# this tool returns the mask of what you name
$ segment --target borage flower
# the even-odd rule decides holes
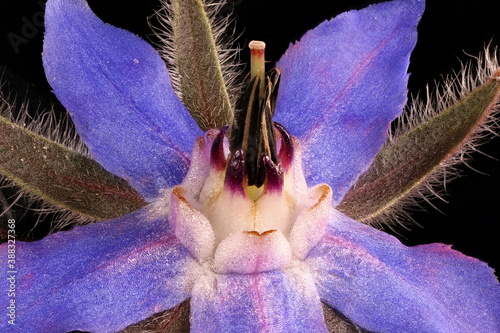
[[[407,68],[410,53],[416,41],[416,26],[425,5],[419,0],[400,0],[371,6],[363,10],[347,12],[318,26],[290,48],[267,77],[259,66],[241,101],[240,110],[229,128],[211,129],[203,135],[171,87],[165,64],[151,46],[132,34],[102,23],[82,0],[48,0],[46,10],[46,31],[43,57],[47,78],[58,98],[67,109],[94,159],[111,172],[127,180],[150,204],[126,216],[53,234],[40,241],[18,244],[19,277],[16,286],[16,326],[3,321],[0,325],[22,332],[64,332],[77,329],[94,332],[114,332],[190,300],[190,329],[194,332],[327,332],[322,301],[364,330],[382,332],[498,332],[499,285],[489,266],[441,244],[406,247],[393,237],[341,214],[334,208],[362,172],[366,170],[385,141],[390,122],[401,113],[406,98]]]

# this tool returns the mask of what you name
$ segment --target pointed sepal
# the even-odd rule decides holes
[[[122,179],[117,177],[105,170],[95,161],[84,155],[39,135],[11,121],[4,117],[0,117],[0,173],[19,186],[26,192],[64,209],[70,210],[88,219],[104,220],[122,216],[136,210],[145,205],[144,199]]]
[[[226,82],[223,74],[219,51],[212,25],[207,14],[203,0],[174,0],[171,6],[173,13],[172,29],[173,33],[173,59],[177,72],[173,78],[177,77],[177,83],[182,101],[202,130],[219,128],[230,123],[232,116],[232,110]]]
[[[498,105],[500,101],[500,74],[497,72],[492,75],[483,74],[490,78],[448,107],[404,133],[397,135],[381,149],[369,169],[361,176],[336,208],[352,218],[366,222],[376,222],[388,217],[394,217],[407,198],[427,192],[432,179],[447,178],[438,174],[454,164],[463,161],[463,155],[477,144],[477,139],[481,137],[481,133],[493,130],[488,124],[495,116],[498,111]],[[417,107],[414,112],[424,112]],[[439,99],[453,98],[448,95]]]

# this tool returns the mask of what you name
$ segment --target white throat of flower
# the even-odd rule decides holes
[[[190,168],[184,182],[173,189],[169,218],[180,241],[201,264],[208,264],[215,273],[239,273],[246,274],[290,267],[295,259],[302,260],[323,235],[331,212],[331,188],[324,183],[308,189],[303,173],[300,148],[297,140],[289,135],[281,125],[271,122],[279,81],[279,71],[275,70],[265,77],[267,83],[261,87],[261,68],[253,79],[243,100],[243,111],[230,128],[208,131],[204,137],[198,138],[194,148]]]

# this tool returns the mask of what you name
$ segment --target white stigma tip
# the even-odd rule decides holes
[[[249,48],[252,50],[264,50],[266,46],[266,44],[264,42],[260,41],[254,41],[256,40],[249,42]]]

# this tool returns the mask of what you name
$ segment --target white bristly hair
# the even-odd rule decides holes
[[[234,110],[237,99],[241,92],[242,66],[239,60],[239,55],[240,49],[231,42],[237,38],[233,22],[235,17],[224,13],[223,8],[227,5],[225,1],[215,1],[205,0],[204,7],[206,12],[212,29],[212,33],[214,38],[225,85],[230,99],[231,105]],[[168,68],[172,85],[178,97],[182,100],[182,95],[180,85],[180,76],[176,64],[176,55],[172,32],[173,26],[173,12],[171,0],[160,0],[162,8],[156,12],[155,20],[150,20],[150,25],[155,35],[159,41],[155,46],[166,63]]]
[[[32,106],[26,96],[20,97],[10,95],[5,93],[7,82],[0,76],[0,116],[11,122],[35,133],[58,143],[85,156],[89,156],[88,149],[78,135],[68,114],[58,117],[53,107],[47,109],[37,106]],[[57,231],[71,224],[85,224],[93,221],[88,218],[48,202],[42,200],[35,195],[27,192],[13,183],[4,176],[0,175],[0,194],[3,202],[0,202],[0,217],[10,217],[12,208],[17,205],[21,205],[20,210],[24,210],[28,209],[35,213],[36,219],[34,227],[41,221],[50,218],[49,222],[53,231]],[[9,194],[7,198],[2,198],[7,191]]]
[[[394,224],[404,225],[409,221],[416,223],[411,216],[411,211],[421,206],[424,201],[437,209],[431,201],[437,198],[446,202],[443,196],[446,192],[446,184],[461,174],[460,166],[464,165],[476,171],[470,164],[472,153],[477,152],[482,153],[479,148],[485,142],[495,136],[499,136],[500,122],[499,124],[500,100],[489,107],[475,127],[459,145],[429,174],[422,181],[420,185],[410,191],[404,198],[375,218],[366,222],[376,225],[387,225],[392,228]],[[499,63],[498,58],[498,49],[487,45],[483,53],[476,57],[471,56],[472,60],[462,66],[460,70],[445,78],[442,83],[435,83],[435,88],[426,87],[423,97],[418,95],[410,98],[403,114],[395,121],[395,125],[389,136],[388,144],[396,138],[408,132],[457,103],[472,91],[492,78],[498,80]]]

